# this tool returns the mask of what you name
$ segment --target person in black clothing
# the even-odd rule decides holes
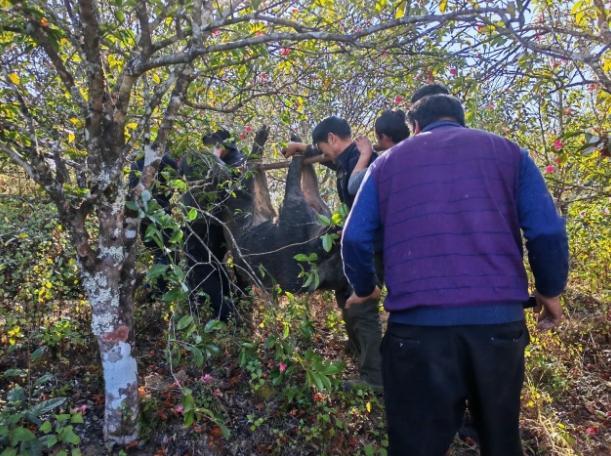
[[[223,128],[212,133],[205,134],[203,138],[203,143],[208,146],[213,148],[213,153],[216,157],[221,159],[227,166],[233,167],[237,167],[245,163],[246,158],[237,148],[229,132]]]
[[[168,169],[172,173],[176,172],[178,163],[166,154],[164,154],[159,165],[156,176],[151,189],[151,195],[155,200],[168,215],[171,211],[170,204],[170,200],[172,193],[167,184]],[[143,243],[152,253],[154,260],[154,264],[166,265],[170,264],[170,257],[168,252],[158,246],[154,240],[145,238],[146,231],[152,222],[146,217],[141,220],[140,227],[140,232]],[[144,168],[144,156],[132,164],[129,180],[129,185],[130,189],[137,186],[142,172]],[[162,294],[167,290],[167,282],[163,277],[159,277],[156,281],[156,291]],[[162,230],[161,233],[164,245],[168,243],[170,238],[171,233],[167,230]]]
[[[200,207],[195,196],[190,189],[185,195],[183,199],[185,206],[198,208],[208,211],[213,217],[200,217],[189,223],[185,232],[185,251],[187,259],[188,269],[187,280],[190,291],[190,301],[199,304],[203,295],[208,299],[216,318],[226,321],[235,310],[230,291],[229,275],[223,261],[228,249],[224,234],[223,226],[214,218],[220,218],[221,210],[218,199],[210,202],[214,207]],[[204,135],[203,140],[204,144],[212,148],[214,156],[221,160],[227,167],[234,169],[239,168],[246,160],[245,156],[238,150],[231,138],[230,133],[226,130],[223,129]],[[197,164],[188,159],[199,160],[203,158],[201,154],[195,157],[186,157],[181,164],[181,171],[189,178],[200,179],[197,170]]]
[[[294,142],[289,143],[283,152],[285,156],[290,156],[300,153],[310,156],[321,152],[328,161],[320,163],[336,171],[336,182],[338,195],[341,202],[351,208],[354,202],[355,195],[350,193],[348,186],[350,177],[354,168],[359,160],[360,154],[356,145],[352,139],[350,125],[343,119],[335,116],[331,116],[321,121],[314,129],[312,133],[312,145]],[[350,347],[357,352],[360,375],[359,383],[363,382],[379,392],[382,388],[380,347],[381,339],[381,328],[377,300],[373,300],[362,306],[354,306],[349,309],[345,308],[345,303],[353,290],[347,285],[343,289],[335,291],[336,299],[341,310],[348,335]],[[378,157],[375,151],[371,156],[370,163]]]
[[[353,170],[349,180],[348,190],[351,194],[356,195],[365,175],[371,160],[371,155],[375,149],[380,155],[398,143],[409,137],[410,133],[406,123],[405,113],[401,110],[386,110],[375,120],[375,131],[377,142],[376,146],[372,145],[368,138],[363,136],[357,137],[355,142],[360,154],[360,158]]]

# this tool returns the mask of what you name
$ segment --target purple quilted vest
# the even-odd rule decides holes
[[[384,239],[384,266],[388,295],[384,305],[389,312],[420,306],[474,305],[527,300],[527,279],[522,259],[522,244],[516,204],[516,195],[520,161],[520,148],[504,138],[482,131],[446,123],[400,143],[375,162],[372,172],[377,186]]]

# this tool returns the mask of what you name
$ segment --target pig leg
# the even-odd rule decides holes
[[[252,217],[252,226],[256,226],[267,221],[271,221],[276,217],[276,213],[273,207],[269,193],[265,171],[258,169],[253,170],[254,175],[252,185],[251,192],[253,200]]]
[[[312,164],[303,165],[301,179],[301,187],[305,200],[309,207],[313,209],[316,213],[329,216],[330,212],[327,206],[320,196],[319,190],[318,179]]]
[[[305,227],[308,232],[307,226],[318,223],[316,214],[311,208],[305,198],[301,186],[301,182],[304,156],[295,156],[290,163],[286,181],[284,201],[280,213],[280,225]]]

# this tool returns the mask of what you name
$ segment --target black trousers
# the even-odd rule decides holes
[[[528,331],[523,321],[496,325],[437,327],[413,326],[390,323],[382,343],[382,365],[385,403],[389,436],[389,454],[393,456],[444,456],[462,422],[466,400],[479,437],[482,456],[519,456],[523,455],[519,431],[520,395],[524,373],[524,350],[529,340]]]

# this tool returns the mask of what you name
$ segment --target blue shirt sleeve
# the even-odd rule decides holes
[[[348,192],[354,196],[358,191],[366,173],[366,169],[361,171],[353,172],[350,177],[348,183]]]
[[[545,296],[556,296],[564,291],[568,276],[569,264],[569,256],[568,243],[564,219],[558,213],[541,173],[526,151],[522,151],[519,176],[517,201],[519,221],[525,237],[529,261],[535,280],[535,286],[538,292]]]
[[[344,227],[342,236],[341,249],[345,275],[357,296],[364,297],[372,293],[376,285],[376,280],[374,254],[374,246],[381,227],[377,188],[375,180],[372,174],[372,168],[370,165]]]

